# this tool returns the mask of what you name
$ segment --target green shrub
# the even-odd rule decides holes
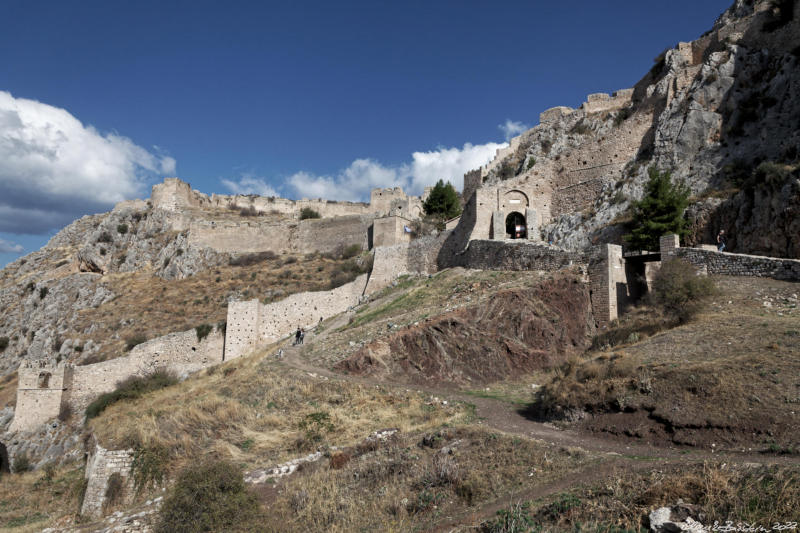
[[[147,393],[170,386],[178,382],[175,375],[163,369],[157,369],[153,373],[143,376],[132,376],[118,383],[116,389],[111,392],[103,394],[89,404],[85,412],[87,420],[96,417],[109,406],[119,401],[138,398]]]
[[[264,251],[255,253],[245,254],[235,257],[231,257],[229,260],[229,266],[249,266],[269,260],[273,260],[277,258],[277,255],[271,251]]]
[[[136,447],[131,467],[131,474],[133,478],[134,486],[137,493],[147,489],[161,486],[166,478],[169,461],[170,457],[168,448],[154,443],[153,445]]]
[[[341,257],[344,259],[349,259],[354,257],[358,255],[362,252],[362,247],[358,244],[354,244],[345,248],[342,252]]]
[[[131,351],[134,347],[147,341],[147,337],[144,335],[139,333],[129,337],[125,338],[126,346],[126,351]]]
[[[581,135],[585,135],[591,131],[591,127],[586,123],[582,119],[575,124],[570,130],[569,133],[574,134]]]
[[[329,414],[323,411],[319,411],[308,414],[299,424],[299,428],[304,431],[307,439],[312,442],[321,442],[324,438],[323,434],[333,431],[335,427],[330,418]]]
[[[313,209],[308,207],[303,207],[300,213],[300,220],[311,219],[317,219],[322,217],[317,211]]]
[[[122,499],[124,491],[124,481],[120,473],[114,472],[109,477],[105,493],[105,506],[108,508],[120,503]]]
[[[653,281],[653,289],[650,295],[651,302],[669,316],[676,318],[681,322],[687,322],[701,309],[706,300],[715,293],[715,286],[713,280],[706,276],[698,275],[694,267],[681,259],[673,258],[662,263],[660,270],[656,274]]]
[[[495,519],[484,522],[481,526],[481,531],[487,533],[525,533],[537,531],[541,531],[541,527],[536,524],[533,518],[530,514],[530,504],[526,502],[522,503],[513,504],[508,508],[497,511]]]
[[[99,243],[109,243],[113,242],[113,238],[107,231],[103,231],[96,241]]]
[[[239,214],[244,217],[251,216],[258,216],[264,214],[260,211],[256,210],[254,206],[248,206],[250,207],[245,207],[240,209]]]
[[[753,173],[752,180],[747,184],[777,190],[781,188],[790,174],[790,167],[772,162],[761,162]]]
[[[535,164],[536,163],[536,159],[535,158],[531,156],[528,161],[527,165],[526,166],[526,170],[530,170]]]
[[[13,473],[21,473],[26,472],[32,469],[32,466],[28,457],[26,453],[21,453],[23,454],[16,455],[13,462],[12,469]]]
[[[9,343],[9,338],[6,336],[2,336],[4,337],[0,337],[0,353],[4,352],[7,347],[8,347]]]
[[[202,324],[195,327],[197,337],[199,343],[212,332],[213,326],[206,324]]]
[[[49,291],[48,287],[41,287],[39,291],[39,295],[40,299],[44,299],[47,295],[49,292]]]
[[[216,326],[218,331],[224,336],[226,333],[227,322],[225,321],[220,321]]]
[[[179,531],[185,533],[220,531],[233,532],[258,531],[263,530],[264,512],[254,494],[246,489],[241,471],[231,463],[224,461],[213,461],[187,467],[179,475],[174,485],[169,491],[159,512],[156,531],[160,533]]]
[[[618,127],[626,120],[631,116],[631,109],[626,107],[620,110],[615,114],[614,121],[614,127]]]
[[[128,228],[127,224],[123,223],[117,225],[117,230],[119,234],[125,234],[128,232]]]

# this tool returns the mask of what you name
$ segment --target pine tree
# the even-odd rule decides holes
[[[659,172],[655,167],[649,167],[649,180],[645,187],[645,195],[641,200],[633,204],[633,220],[631,224],[631,232],[624,238],[633,249],[650,250],[658,249],[660,236],[668,234],[677,234],[683,238],[688,232],[687,223],[683,216],[685,210],[688,205],[689,189],[682,183],[672,184],[670,171]]]
[[[459,196],[454,187],[449,182],[445,184],[441,178],[436,184],[423,204],[423,209],[427,215],[437,216],[446,219],[454,218],[461,213],[461,208]]]

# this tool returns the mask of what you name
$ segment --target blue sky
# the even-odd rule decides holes
[[[709,29],[730,0],[503,2],[362,2],[50,1],[4,0],[0,20],[0,208],[0,265],[38,248],[63,225],[83,214],[106,211],[119,199],[148,196],[150,185],[175,174],[205,193],[255,192],[296,198],[321,196],[363,200],[372,186],[401,185],[415,193],[440,176],[459,184],[462,170],[483,163],[509,134],[536,124],[541,110],[558,105],[578,106],[589,92],[608,92],[631,86],[650,69],[654,57],[679,41],[690,41]]]

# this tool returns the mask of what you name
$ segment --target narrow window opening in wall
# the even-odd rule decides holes
[[[38,379],[38,388],[48,388],[49,386],[49,382],[51,375],[49,372],[43,372],[39,374]]]

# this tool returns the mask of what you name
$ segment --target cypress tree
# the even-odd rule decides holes
[[[682,217],[688,204],[689,191],[688,187],[681,183],[672,183],[670,171],[659,171],[654,167],[649,167],[649,180],[645,187],[645,194],[643,198],[633,204],[633,220],[630,226],[632,231],[624,238],[633,249],[650,250],[658,249],[660,236],[668,234],[677,234],[683,238],[688,232],[687,221]]]
[[[431,191],[423,206],[426,215],[431,215],[440,217],[444,219],[449,219],[458,216],[461,212],[461,207],[458,194],[454,187],[449,182],[445,184],[440,178]]]

